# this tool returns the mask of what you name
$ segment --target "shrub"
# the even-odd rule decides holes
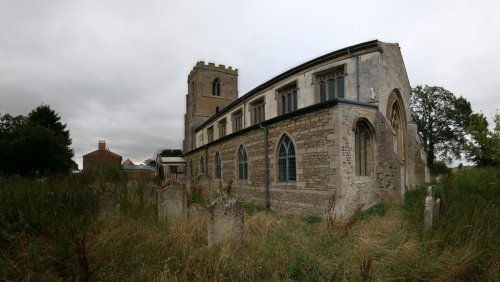
[[[432,175],[441,175],[448,174],[451,170],[446,164],[444,161],[435,161],[430,167],[430,171]]]

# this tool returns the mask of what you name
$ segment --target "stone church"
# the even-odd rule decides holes
[[[375,40],[340,49],[301,64],[265,82],[238,98],[238,69],[199,61],[188,76],[188,92],[186,96],[185,131],[183,146],[188,186],[198,185],[205,189],[226,189],[248,201],[253,201],[285,213],[333,214],[340,219],[349,217],[359,208],[365,209],[381,202],[399,202],[404,199],[405,193],[428,179],[426,155],[417,132],[417,127],[411,120],[409,107],[411,90],[399,45]]]

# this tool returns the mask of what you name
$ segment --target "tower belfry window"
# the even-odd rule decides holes
[[[212,95],[215,96],[220,96],[221,94],[221,87],[219,78],[217,78],[213,80],[212,87]]]

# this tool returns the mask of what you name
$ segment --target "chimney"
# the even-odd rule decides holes
[[[98,146],[98,150],[106,150],[106,144],[105,140],[99,140]]]

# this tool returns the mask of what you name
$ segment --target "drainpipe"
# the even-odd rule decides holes
[[[265,200],[266,208],[270,210],[270,205],[269,184],[269,172],[268,151],[268,128],[261,123],[261,124],[258,125],[264,130],[264,158],[265,156],[264,164],[264,169],[265,189]]]

